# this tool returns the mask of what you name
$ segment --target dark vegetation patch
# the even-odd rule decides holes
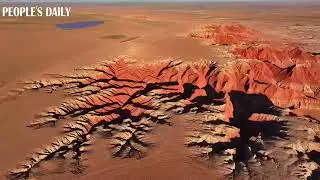
[[[105,35],[100,38],[103,39],[109,39],[116,40],[123,39],[127,38],[127,36],[120,34],[115,34],[111,35]]]

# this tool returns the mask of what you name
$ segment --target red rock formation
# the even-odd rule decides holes
[[[282,50],[271,48],[255,48],[251,47],[246,49],[235,49],[234,54],[251,59],[257,59],[267,63],[260,63],[253,68],[252,69],[254,80],[261,83],[260,85],[256,85],[255,92],[261,92],[258,88],[263,88],[263,83],[268,85],[268,89],[264,89],[263,91],[268,92],[268,96],[275,101],[277,105],[285,105],[310,109],[315,108],[317,109],[319,105],[319,99],[320,79],[318,78],[320,74],[320,58],[312,55],[309,53],[304,52],[297,48]]]
[[[116,61],[103,63],[96,66],[79,69],[68,75],[58,75],[51,79],[27,82],[24,90],[47,88],[53,91],[58,87],[65,87],[67,92],[71,97],[60,105],[52,107],[41,113],[37,117],[30,125],[39,127],[50,124],[54,124],[68,116],[79,117],[75,121],[65,125],[65,134],[55,141],[36,152],[23,166],[11,172],[11,177],[25,177],[31,169],[49,156],[58,153],[62,156],[67,153],[74,151],[76,157],[84,151],[82,147],[88,140],[88,134],[97,129],[111,133],[114,138],[111,143],[115,156],[141,156],[148,145],[143,139],[146,133],[150,131],[152,122],[165,122],[168,118],[165,111],[183,108],[183,112],[191,111],[195,108],[200,111],[201,109],[212,112],[215,120],[220,119],[226,123],[238,123],[236,127],[228,125],[222,125],[218,127],[211,127],[214,132],[201,133],[190,140],[190,145],[196,145],[204,141],[213,147],[218,143],[230,143],[236,138],[244,138],[238,132],[249,117],[256,121],[270,121],[274,116],[267,115],[271,107],[275,105],[284,108],[291,106],[295,109],[303,108],[308,109],[320,109],[319,99],[313,99],[297,89],[279,87],[279,83],[291,77],[292,73],[267,62],[255,61],[238,61],[219,68],[213,63],[182,65],[181,62],[172,61],[155,64],[138,64],[121,58]],[[223,108],[215,107],[215,101],[225,104]],[[226,133],[224,137],[217,136],[216,133],[223,133],[224,129]],[[253,113],[267,114],[257,116]]]
[[[305,52],[298,48],[286,48],[284,49],[274,48],[266,46],[267,47],[256,47],[240,48],[236,48],[233,52],[233,54],[249,59],[258,59],[258,60],[270,62],[275,65],[283,69],[298,64],[311,64],[318,63],[320,62],[320,58],[316,56],[314,56],[310,53]]]
[[[253,30],[239,24],[232,24],[230,25],[227,24],[223,25],[209,25],[202,27],[198,30],[191,33],[190,36],[194,38],[210,40],[213,40],[215,44],[225,45],[242,44],[251,44],[258,40],[257,33],[257,32]]]
[[[74,121],[64,126],[65,133],[50,144],[38,150],[19,168],[12,171],[9,176],[15,178],[28,177],[31,170],[44,160],[57,154],[64,156],[68,153],[73,153],[76,160],[84,152],[89,140],[88,134],[95,131],[107,133],[111,136],[111,145],[115,156],[129,157],[136,156],[142,156],[149,143],[144,138],[156,123],[168,123],[169,116],[165,112],[170,111],[179,113],[194,112],[204,112],[209,113],[210,117],[199,119],[199,129],[189,135],[187,145],[204,148],[200,153],[208,155],[216,153],[223,156],[223,164],[229,164],[228,168],[232,171],[236,170],[235,162],[247,162],[252,154],[263,159],[272,159],[277,156],[264,152],[259,138],[270,139],[270,134],[281,139],[286,134],[282,124],[286,121],[278,119],[288,118],[292,115],[303,116],[311,123],[315,118],[308,113],[320,110],[319,58],[296,48],[282,50],[268,47],[250,47],[245,49],[236,48],[233,53],[248,59],[231,62],[219,67],[213,62],[182,65],[182,62],[168,61],[155,64],[140,64],[121,58],[114,61],[102,63],[95,66],[78,69],[73,73],[66,75],[57,75],[51,79],[31,81],[22,89],[16,92],[46,88],[53,92],[60,87],[64,87],[70,98],[58,105],[50,108],[39,114],[30,126],[40,127],[44,125],[54,124],[69,116],[76,117]],[[205,30],[191,36],[196,38],[207,39],[214,39],[215,43],[229,45],[250,44],[258,41],[255,36],[256,32],[239,25],[206,26]],[[310,133],[313,137],[304,140],[307,148],[303,148],[298,144],[291,144],[286,138],[276,145],[276,151],[282,152],[286,149],[306,154],[319,151],[319,143],[315,141],[318,134],[317,129]],[[297,171],[305,177],[309,177],[319,167],[310,157],[309,161],[303,162],[299,159],[294,161],[301,165]],[[302,137],[295,134],[293,141]],[[253,142],[250,137],[256,138]],[[292,130],[300,133],[300,130]],[[288,158],[293,156],[289,153]]]
[[[262,39],[258,32],[250,31],[245,31],[243,26],[238,28],[222,28],[218,25],[210,25],[192,34],[191,37],[211,41],[215,44],[234,45],[236,48],[229,53],[243,58],[218,70],[208,76],[208,83],[213,88],[215,93],[223,92],[225,96],[224,114],[225,118],[230,120],[229,124],[233,124],[237,127],[240,127],[240,143],[235,151],[234,141],[229,143],[220,143],[218,147],[211,143],[212,149],[200,151],[209,153],[216,152],[216,148],[228,147],[230,151],[218,151],[222,154],[222,164],[226,164],[231,159],[249,159],[247,155],[251,153],[255,156],[277,161],[277,167],[281,166],[285,167],[284,171],[291,172],[289,176],[294,175],[304,179],[313,178],[317,178],[317,172],[319,172],[319,164],[312,160],[315,156],[319,156],[320,149],[319,140],[319,128],[318,124],[320,117],[320,77],[320,58],[293,46],[284,47],[275,41]],[[271,149],[272,153],[262,150],[266,148],[264,141],[268,141],[268,134],[272,134],[281,140],[277,143],[272,143]],[[254,167],[249,167],[250,163],[240,166],[244,167],[243,171],[247,171],[247,167],[254,171]],[[191,141],[196,145],[203,146],[198,140],[202,138],[197,138]],[[295,152],[301,152],[305,156],[297,161],[294,159],[300,155]],[[205,131],[210,128],[207,124],[200,132]],[[270,104],[276,105],[276,109],[268,108]],[[229,166],[228,169],[238,169],[234,166]],[[290,136],[284,139],[288,130]],[[205,145],[211,140],[204,140]],[[290,127],[284,125],[289,121]],[[293,118],[289,117],[292,115],[299,116]],[[291,149],[284,153],[284,149]],[[259,173],[264,170],[258,168]],[[262,46],[257,46],[257,44],[265,44]],[[211,136],[208,132],[205,136]],[[253,149],[259,150],[255,153]],[[257,158],[252,161],[257,162]],[[293,162],[286,163],[288,160]],[[244,45],[250,45],[245,48]],[[215,124],[218,122],[211,122]]]
[[[319,108],[320,88],[320,57],[304,51],[296,47],[273,47],[277,42],[268,41],[261,39],[262,35],[255,31],[247,28],[241,25],[210,25],[206,26],[199,31],[191,34],[191,37],[203,39],[213,39],[217,44],[236,45],[236,47],[229,53],[249,60],[243,63],[234,64],[222,72],[210,77],[209,84],[215,87],[216,91],[228,92],[232,90],[236,90],[248,93],[259,93],[267,95],[275,104],[281,107],[291,107],[303,109],[312,109],[316,110]],[[262,42],[267,45],[253,46],[249,44]],[[238,46],[248,43],[249,47]],[[260,34],[260,38],[256,37]]]

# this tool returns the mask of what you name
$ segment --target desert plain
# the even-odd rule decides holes
[[[320,3],[147,3],[125,4],[72,4],[71,17],[0,17],[0,47],[0,116],[1,120],[0,179],[21,179],[25,178],[46,179],[241,179],[319,179],[320,144]],[[104,23],[95,27],[67,30],[58,29],[55,24],[91,20],[100,20]],[[54,138],[73,132],[72,138],[65,141]],[[81,116],[87,118],[85,122],[76,119]],[[103,65],[91,66],[104,61]]]

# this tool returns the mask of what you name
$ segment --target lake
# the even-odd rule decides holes
[[[82,22],[78,22],[66,23],[56,24],[56,27],[60,29],[67,30],[79,29],[84,28],[92,27],[100,25],[104,23],[104,21],[80,21]]]

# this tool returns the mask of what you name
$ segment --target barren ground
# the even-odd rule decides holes
[[[9,90],[18,87],[17,83],[25,80],[42,78],[44,74],[68,72],[76,68],[93,64],[97,62],[121,56],[128,56],[142,63],[156,62],[171,58],[190,63],[195,63],[207,60],[213,60],[220,64],[235,60],[227,52],[229,47],[221,46],[210,46],[202,41],[188,37],[187,34],[197,26],[205,24],[238,23],[263,33],[272,40],[295,44],[304,51],[314,53],[320,53],[320,6],[304,4],[298,5],[291,5],[221,4],[163,4],[159,5],[149,4],[139,4],[137,5],[89,5],[85,7],[79,4],[73,8],[71,17],[63,18],[4,18],[0,17],[0,95],[6,95]],[[147,152],[147,156],[141,159],[129,158],[112,158],[108,143],[98,135],[92,135],[95,142],[91,147],[92,151],[84,156],[84,170],[80,172],[74,171],[74,167],[69,160],[58,160],[44,162],[34,176],[43,179],[189,179],[220,179],[221,170],[215,167],[213,162],[205,163],[195,158],[183,142],[188,130],[193,128],[190,122],[193,114],[180,116],[173,115],[172,126],[164,125],[159,126],[149,134],[154,146]],[[29,153],[43,144],[50,142],[54,136],[60,132],[61,128],[49,127],[35,130],[24,126],[46,107],[58,104],[64,98],[63,91],[52,94],[41,92],[28,92],[14,100],[0,102],[0,140],[2,144],[0,151],[0,179]],[[96,27],[73,30],[60,30],[55,27],[56,23],[79,21],[80,20],[104,20],[104,24]],[[262,177],[275,176],[285,178],[285,175],[273,172],[272,167],[270,172]],[[320,115],[318,111],[314,116],[320,119]]]

